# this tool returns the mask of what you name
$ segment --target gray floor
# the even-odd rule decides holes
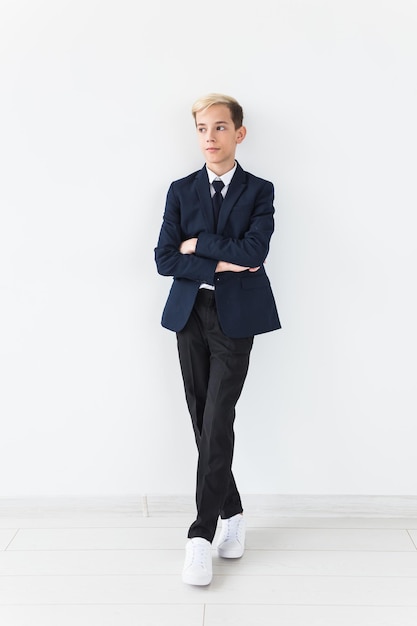
[[[417,518],[281,516],[273,512],[261,515],[247,512],[247,549],[243,559],[232,561],[219,559],[213,550],[214,580],[208,588],[195,588],[184,585],[180,579],[186,532],[191,516],[186,512],[138,511],[122,508],[59,506],[39,507],[33,502],[27,507],[0,506],[0,623],[4,626],[263,626],[415,626],[417,622]]]

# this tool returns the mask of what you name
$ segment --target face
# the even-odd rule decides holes
[[[208,168],[220,176],[234,167],[235,155],[237,145],[242,142],[246,134],[246,128],[243,126],[236,130],[229,109],[225,104],[211,105],[207,110],[196,113],[196,125],[199,143]]]

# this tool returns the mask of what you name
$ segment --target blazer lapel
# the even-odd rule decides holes
[[[228,218],[233,207],[246,187],[246,174],[239,164],[232,179],[228,190],[221,206],[217,228],[217,233],[221,233],[225,226]]]
[[[196,189],[203,215],[207,226],[208,232],[214,233],[215,231],[213,208],[211,199],[210,188],[206,167],[204,166],[197,174],[195,179]]]

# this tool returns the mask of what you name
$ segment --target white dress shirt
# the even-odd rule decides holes
[[[237,166],[236,161],[234,167],[220,177],[213,172],[206,166],[206,168],[209,180],[210,186],[211,197],[213,197],[215,193],[215,190],[212,184],[214,180],[220,180],[225,184],[221,191],[223,198],[224,198],[228,190],[231,181],[234,174],[236,170]],[[200,289],[203,288],[211,290],[214,290],[214,286],[203,282],[200,286]]]

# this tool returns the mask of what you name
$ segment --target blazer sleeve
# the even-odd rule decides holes
[[[227,237],[223,235],[204,232],[199,234],[195,256],[224,261],[247,267],[257,267],[263,264],[268,254],[270,240],[274,230],[274,188],[272,182],[264,181],[255,197],[253,209],[248,227],[242,236],[237,238]]]
[[[157,246],[155,249],[155,260],[159,274],[176,278],[183,278],[198,282],[205,282],[213,284],[215,271],[217,264],[216,258],[206,258],[192,254],[183,254],[179,252],[179,248],[184,238],[181,228],[180,217],[180,202],[175,192],[174,184],[171,184],[167,194],[166,205],[161,229]]]

